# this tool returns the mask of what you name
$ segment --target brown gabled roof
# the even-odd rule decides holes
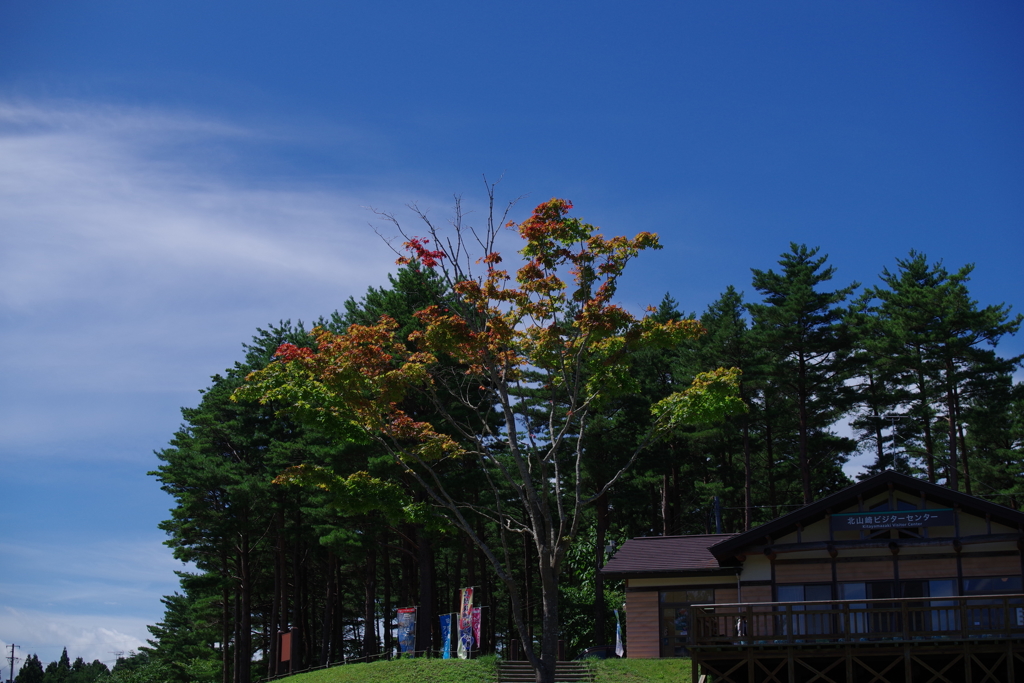
[[[934,484],[891,471],[884,471],[742,534],[734,534],[714,546],[711,551],[715,557],[724,562],[731,562],[734,556],[748,546],[766,543],[766,537],[776,538],[796,531],[798,522],[806,526],[827,516],[831,510],[837,510],[857,503],[858,494],[867,497],[892,486],[894,490],[900,490],[913,495],[925,495],[930,504],[948,507],[960,506],[963,511],[984,517],[988,513],[993,521],[1012,527],[1017,527],[1024,534],[1024,513]]]
[[[709,550],[711,546],[731,538],[737,534],[713,534],[709,535],[644,537],[627,540],[600,572],[603,576],[610,579],[656,577],[684,573],[688,575],[703,575],[723,573],[734,574],[735,568],[723,568]]]

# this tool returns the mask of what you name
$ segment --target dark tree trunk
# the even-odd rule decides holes
[[[766,423],[765,427],[766,439],[766,471],[768,483],[768,501],[771,508],[773,517],[777,517],[777,500],[775,484],[773,441],[773,433],[771,423],[768,421],[766,413]]]
[[[267,676],[269,678],[278,674],[280,657],[279,646],[280,617],[281,613],[281,600],[282,586],[281,565],[279,554],[274,552],[274,569],[273,591],[268,629],[269,645],[268,649]],[[275,533],[280,547],[280,530],[279,519],[275,521]]]
[[[416,526],[415,536],[417,548],[419,586],[419,606],[417,610],[416,629],[416,643],[415,648],[417,652],[426,653],[434,648],[432,634],[435,617],[434,562],[434,556],[430,542],[422,526]]]
[[[490,654],[494,652],[495,623],[497,616],[494,600],[494,585],[491,579],[491,574],[488,570],[488,561],[483,551],[477,549],[475,557],[479,563],[479,571],[480,579],[483,590],[481,601],[482,610],[481,615],[481,654]],[[483,522],[478,522],[477,535],[483,542],[487,542]]]
[[[813,499],[812,492],[808,448],[808,434],[809,430],[807,405],[809,398],[806,386],[806,360],[802,352],[799,357],[798,383],[799,421],[799,464],[801,475],[803,502],[806,505],[811,503]]]
[[[660,510],[662,522],[662,535],[665,536],[669,535],[669,506],[668,502],[669,498],[669,475],[666,473],[662,475],[661,488]]]
[[[393,646],[392,631],[392,602],[391,598],[392,590],[392,570],[387,536],[386,531],[382,542],[383,582],[383,601],[382,610],[384,651],[387,659],[391,659]]]
[[[965,492],[969,495],[973,495],[968,452],[962,423],[960,419],[960,408],[959,393],[955,385],[953,389],[954,409],[954,418],[962,463]]]
[[[336,559],[333,553],[329,553],[327,565],[326,578],[324,612],[322,627],[322,638],[319,661],[320,666],[326,666],[330,661],[335,594],[335,571]]]
[[[304,661],[302,656],[304,651],[303,642],[305,638],[302,627],[303,623],[301,579],[301,539],[300,535],[301,523],[301,509],[297,506],[295,512],[295,525],[293,531],[295,538],[292,547],[292,579],[293,583],[292,612],[292,656],[290,662],[290,671],[295,672],[304,669]]]
[[[929,483],[936,484],[936,475],[934,457],[934,444],[931,429],[931,412],[925,384],[925,379],[921,364],[923,362],[920,347],[915,347],[918,364],[916,372],[919,399],[923,409],[923,414],[926,468]]]
[[[376,629],[376,583],[377,579],[376,552],[376,544],[372,538],[366,549],[365,573],[364,578],[364,601],[363,618],[364,622],[362,652],[364,658],[368,661],[379,653]]]
[[[232,679],[231,652],[230,644],[232,629],[231,625],[229,573],[227,554],[225,550],[221,555],[222,573],[222,618],[221,641],[222,679],[223,683],[229,683]]]
[[[239,613],[238,637],[236,641],[237,661],[236,678],[241,683],[250,683],[251,679],[252,655],[252,588],[249,539],[247,532],[243,532],[240,537],[239,559],[238,563],[239,573]]]
[[[332,661],[346,661],[345,638],[344,585],[342,580],[341,571],[341,563],[337,561],[334,577],[337,586],[335,604],[335,610],[333,619],[332,650]]]
[[[953,385],[954,377],[954,370],[952,361],[946,360],[946,397],[947,419],[948,455],[947,485],[954,491],[959,491],[959,465],[957,451],[956,421],[955,416],[956,410]]]
[[[749,531],[752,526],[752,479],[751,456],[751,448],[749,430],[749,421],[745,417],[742,430],[743,444],[744,472],[744,531]]]
[[[607,493],[603,493],[595,502],[597,518],[596,531],[595,563],[594,640],[595,645],[606,645],[606,626],[605,622],[606,604],[604,589],[604,580],[600,572],[604,562],[606,542],[605,538],[608,525],[608,500]]]
[[[233,605],[233,622],[234,626],[233,633],[233,673],[232,680],[236,683],[243,682],[240,676],[241,668],[241,661],[242,655],[240,631],[240,591],[236,581],[234,588],[232,601]],[[236,572],[238,569],[239,560],[236,555],[235,561],[236,565]]]
[[[537,677],[537,683],[554,683],[558,649],[559,622],[558,587],[558,577],[551,565],[551,558],[547,552],[541,551],[538,558],[541,567],[540,576],[541,583],[542,621],[541,651],[540,666]]]

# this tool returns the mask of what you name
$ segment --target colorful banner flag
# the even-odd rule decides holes
[[[442,649],[442,659],[451,659],[451,636],[452,614],[439,615],[441,633]]]
[[[458,622],[458,658],[467,659],[472,648],[473,643],[472,620],[473,587],[461,589],[461,604]]]
[[[618,657],[623,657],[624,653],[624,649],[622,641],[622,636],[621,625],[619,617],[619,613],[617,609],[614,610],[616,621],[616,635],[615,652]]]
[[[481,642],[481,629],[482,609],[478,607],[472,609],[472,628],[475,645],[479,649]]]
[[[415,646],[416,614],[417,608],[399,608],[397,618],[397,633],[400,651],[403,655],[410,656],[415,656]]]

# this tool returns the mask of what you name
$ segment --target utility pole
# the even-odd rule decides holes
[[[884,419],[889,419],[891,423],[891,433],[892,443],[891,448],[892,462],[891,469],[895,470],[896,468],[897,449],[896,440],[897,435],[896,428],[896,419],[914,419],[914,416],[902,414],[887,413],[881,416]]]
[[[11,650],[11,654],[7,658],[10,664],[10,676],[9,683],[13,683],[14,679],[13,671],[15,662],[20,660],[20,658],[16,658],[14,652],[15,648],[20,648],[21,646],[16,645],[12,643],[10,646]]]

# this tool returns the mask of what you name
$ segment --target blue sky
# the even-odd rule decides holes
[[[659,232],[666,249],[643,257],[621,292],[623,303],[637,310],[670,291],[684,309],[700,311],[732,283],[752,297],[749,268],[770,268],[792,240],[820,246],[838,268],[837,283],[874,282],[880,270],[913,248],[954,267],[974,262],[973,293],[982,304],[1005,302],[1024,312],[1020,263],[1024,237],[1024,5],[1012,2],[802,2],[374,3],[186,1],[52,3],[0,0],[0,338],[6,349],[0,370],[0,647],[12,642],[50,662],[67,645],[70,655],[112,661],[112,652],[138,647],[162,612],[159,597],[175,589],[174,562],[157,527],[171,502],[146,473],[180,421],[179,406],[195,404],[210,375],[232,364],[256,327],[287,318],[310,320],[385,280],[394,258],[373,231],[368,206],[400,212],[411,201],[443,220],[455,192],[480,211],[483,175],[500,177],[500,196],[523,196],[520,214],[553,195],[572,199],[577,214],[613,233]],[[1002,344],[1006,355],[1024,353],[1020,336]]]

